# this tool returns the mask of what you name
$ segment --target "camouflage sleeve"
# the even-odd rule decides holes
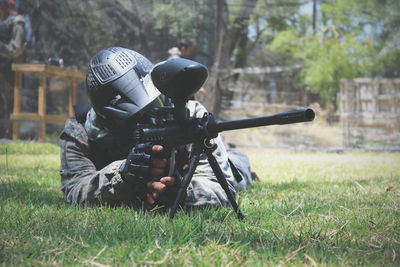
[[[22,54],[25,40],[24,35],[25,35],[24,30],[23,24],[22,23],[18,23],[13,27],[11,39],[9,43],[4,43],[0,41],[0,56],[11,59],[15,58],[21,55]]]
[[[187,197],[185,204],[188,206],[200,206],[205,205],[228,206],[230,205],[229,201],[224,191],[218,182],[205,154],[201,154],[201,158],[194,175],[191,183],[188,188]],[[213,153],[227,180],[232,192],[236,194],[235,188],[237,184],[228,162],[228,156],[226,150],[220,137],[219,136],[214,140],[218,147]],[[202,117],[206,110],[198,101],[189,101],[188,106],[192,116]]]
[[[129,184],[122,179],[118,170],[123,160],[113,162],[102,169],[97,170],[94,164],[90,158],[90,148],[87,142],[87,137],[84,133],[84,130],[74,119],[70,119],[60,137],[61,155],[61,187],[67,201],[72,204],[104,204],[112,206],[123,204],[131,206],[138,205],[138,203],[134,196],[133,189]]]

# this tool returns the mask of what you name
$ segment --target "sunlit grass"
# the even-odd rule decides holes
[[[117,208],[95,207],[72,207],[64,202],[59,186],[59,161],[58,148],[52,145],[29,143],[0,144],[0,264],[5,265],[135,265],[230,265],[234,266],[297,265],[400,265],[400,249],[400,154],[351,152],[340,154],[316,152],[294,152],[278,150],[247,150],[254,167],[261,179],[248,190],[239,193],[239,200],[246,217],[245,221],[238,221],[230,209],[219,209],[207,208],[200,211],[180,212],[172,222],[163,214],[134,211],[124,207]]]

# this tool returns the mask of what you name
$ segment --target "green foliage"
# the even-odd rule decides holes
[[[339,1],[325,1],[320,10],[324,13],[323,21],[319,21],[319,32],[315,35],[307,34],[303,27],[295,24],[287,30],[279,33],[269,46],[272,50],[283,54],[287,54],[303,60],[303,67],[298,82],[310,90],[317,92],[326,100],[334,102],[339,89],[340,79],[368,76],[376,76],[393,77],[399,74],[397,66],[400,62],[398,47],[400,21],[397,13],[393,11],[399,8],[399,1],[382,1],[373,0],[363,1],[359,0],[353,1],[337,0]],[[388,37],[387,32],[397,33]]]
[[[396,0],[387,0],[383,1],[379,0],[354,0],[350,1],[342,0],[329,0],[322,4],[322,11],[326,17],[326,19],[331,21],[333,24],[341,26],[343,30],[350,31],[357,29],[361,32],[362,30],[366,34],[373,35],[379,38],[385,38],[385,32],[393,32],[399,29],[400,25],[400,18],[398,15],[398,11],[400,7],[400,2]]]
[[[164,32],[172,37],[173,41],[170,46],[176,46],[178,40],[183,38],[190,40],[195,43],[199,51],[197,52],[206,53],[210,53],[213,39],[213,10],[215,2],[211,0],[193,0],[184,2],[176,0],[169,0],[165,1],[153,1],[153,15],[155,19],[154,29],[158,31]]]
[[[99,50],[112,46],[121,46],[130,48],[142,53],[155,62],[163,60],[167,57],[167,50],[176,44],[180,38],[187,38],[197,43],[200,49],[207,54],[211,48],[213,22],[212,18],[214,1],[210,0],[206,1],[194,0],[184,2],[175,0],[155,1],[111,0],[90,0],[86,1],[72,0],[68,1],[54,0],[52,1],[39,1],[35,4],[28,1],[23,1],[25,6],[22,11],[31,15],[33,29],[37,39],[36,45],[32,47],[27,60],[37,60],[41,61],[55,54],[59,54],[64,60],[66,66],[72,66],[85,69],[88,61]]]
[[[283,1],[266,0],[262,1],[258,1],[255,10],[251,17],[251,27],[254,32],[251,33],[253,39],[254,37],[264,43],[269,43],[277,34],[279,32],[287,30],[291,24],[299,23],[299,19],[298,12],[301,4],[301,0],[287,1]]]
[[[361,75],[370,64],[368,53],[370,50],[370,43],[366,40],[361,42],[354,37],[349,35],[344,38],[340,38],[334,35],[333,38],[323,38],[330,33],[325,32],[325,36],[313,36],[301,37],[294,30],[289,30],[280,33],[271,44],[270,48],[274,51],[284,54],[289,54],[294,57],[303,59],[303,67],[299,79],[300,84],[306,86],[311,90],[319,93],[322,98],[329,101],[334,101],[339,88],[339,83],[342,78],[353,78]]]
[[[311,90],[318,92],[326,100],[334,101],[339,88],[339,83],[341,79],[348,78],[354,78],[359,76],[365,74],[370,62],[367,56],[369,50],[368,43],[361,43],[351,36],[348,36],[342,40],[336,39],[329,39],[321,42],[316,38],[310,42],[306,43],[304,48],[305,58],[304,63],[306,67],[302,70],[301,77],[305,85],[309,86]]]
[[[294,30],[287,30],[281,32],[275,37],[273,41],[269,46],[272,50],[278,53],[284,54],[288,54],[294,56],[296,53],[298,49],[298,38],[299,38],[297,34]]]
[[[312,265],[317,264],[322,266],[369,265],[398,266],[400,259],[396,253],[400,250],[399,241],[399,191],[400,155],[391,153],[366,153],[356,152],[340,154],[253,150],[247,152],[255,169],[262,179],[253,185],[250,190],[238,193],[241,206],[247,216],[244,221],[238,221],[229,209],[206,208],[185,213],[179,212],[173,222],[164,214],[133,211],[125,207],[114,208],[98,207],[73,207],[64,202],[59,186],[59,164],[58,151],[40,154],[35,151],[47,151],[47,145],[30,143],[24,152],[9,155],[7,167],[4,163],[4,154],[0,153],[0,266],[70,265],[79,266],[95,265],[126,266],[134,265],[195,266],[219,266]],[[8,150],[15,151],[21,150],[21,144],[8,144]]]
[[[328,0],[318,1],[316,34],[312,35],[312,15],[304,11],[303,7],[311,8],[312,1],[294,0],[259,0],[251,15],[249,27],[243,29],[238,36],[230,35],[229,30],[234,28],[233,23],[240,11],[246,4],[246,0],[227,0],[223,2],[224,45],[229,44],[238,37],[232,54],[227,55],[226,65],[234,62],[233,66],[245,67],[249,56],[258,55],[259,44],[270,47],[275,51],[302,59],[304,68],[298,79],[299,84],[313,91],[320,93],[325,100],[334,101],[339,88],[340,79],[360,76],[381,77],[399,77],[400,51],[400,17],[398,13],[400,9],[400,0]],[[21,0],[23,12],[31,15],[33,29],[38,42],[30,48],[26,61],[44,62],[48,57],[58,54],[63,58],[66,66],[79,68],[85,71],[88,59],[101,49],[111,46],[124,46],[142,53],[155,62],[163,60],[167,57],[167,51],[182,38],[190,39],[198,45],[198,53],[196,59],[209,66],[213,64],[216,47],[216,0],[189,0],[185,1],[171,0],[138,1],[132,0],[89,0],[85,1],[73,0],[33,1]],[[267,61],[263,59],[251,61],[256,67]],[[231,53],[231,49],[222,50]],[[209,92],[214,92],[211,87]]]
[[[399,67],[400,61],[400,48],[394,48],[389,51],[385,54],[378,58],[377,63],[377,67],[379,67],[378,71],[375,72],[379,72],[385,77],[396,78],[400,77],[400,71]]]
[[[200,28],[209,28],[211,20],[207,20],[205,16],[210,16],[210,8],[211,4],[210,1],[206,2],[197,0],[187,1],[184,5],[181,1],[173,0],[168,1],[160,1],[154,2],[154,15],[156,19],[155,26],[158,29],[168,28],[169,34],[182,38],[186,38],[192,40],[197,40]],[[196,10],[196,13],[191,11]]]

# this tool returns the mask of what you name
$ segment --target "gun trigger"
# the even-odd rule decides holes
[[[171,153],[170,162],[170,166],[168,174],[169,177],[171,177],[175,174],[174,173],[176,162],[176,155],[177,151],[176,149],[172,149]]]

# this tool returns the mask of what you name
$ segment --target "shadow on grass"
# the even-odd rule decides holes
[[[35,205],[59,205],[65,203],[60,189],[42,186],[38,184],[33,183],[24,181],[0,181],[0,202],[3,202],[7,200],[11,200],[20,203]]]
[[[17,181],[4,181],[0,180],[0,202],[7,200],[12,200],[16,202],[37,205],[55,205],[66,204],[61,191],[58,187],[50,187],[27,181],[15,180]],[[313,189],[330,187],[333,184],[339,185],[340,188],[345,187],[356,187],[355,181],[345,181],[332,183],[328,182],[316,182],[318,181],[308,182],[291,181],[277,184],[263,183],[256,182],[247,190],[238,193],[244,196],[254,198],[254,197],[258,198],[260,194],[264,195],[266,190],[273,193],[279,193],[283,191],[294,192],[302,192],[300,191],[309,192]],[[210,208],[206,206],[204,207],[191,208],[185,209],[185,213],[200,213]],[[372,181],[368,180],[357,181],[360,184],[367,185]]]

